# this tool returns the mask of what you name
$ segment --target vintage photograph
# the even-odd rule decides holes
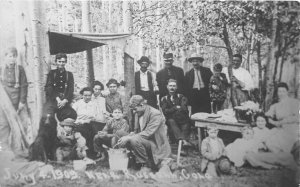
[[[298,187],[300,183],[300,130],[300,1],[231,1],[175,0],[0,0],[0,186],[69,187],[91,186],[124,187],[203,187]]]

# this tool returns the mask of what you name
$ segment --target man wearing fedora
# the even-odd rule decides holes
[[[148,69],[148,68],[151,63],[150,59],[148,57],[144,56],[142,56],[137,62],[140,66],[140,70],[136,72],[135,73],[135,84],[136,94],[139,95],[143,96],[143,97],[147,102],[147,104],[155,108],[157,108],[157,104],[155,92],[158,91],[157,83],[156,82],[155,78],[155,74],[149,70]]]
[[[183,94],[184,88],[184,73],[182,68],[174,66],[173,65],[174,60],[173,59],[173,54],[171,53],[164,53],[163,57],[164,59],[165,67],[157,73],[156,78],[158,84],[160,99],[164,96],[168,94],[167,86],[168,82],[169,79],[173,79],[177,81],[177,92],[181,94]]]
[[[188,57],[188,61],[193,64],[194,68],[187,72],[185,76],[186,92],[187,97],[192,110],[192,114],[200,112],[204,112],[209,113],[211,112],[211,108],[209,90],[209,84],[212,73],[210,69],[205,67],[203,67],[203,64],[204,58],[199,55],[193,53],[189,59]]]

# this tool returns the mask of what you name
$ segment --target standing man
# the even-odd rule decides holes
[[[148,57],[144,56],[142,56],[137,62],[140,66],[140,71],[135,72],[135,84],[136,94],[139,95],[143,96],[143,98],[148,102],[146,103],[155,108],[157,108],[157,103],[156,98],[155,91],[158,91],[157,83],[156,82],[154,73],[148,70],[148,68],[151,63],[151,62]]]
[[[168,94],[167,86],[168,82],[169,79],[173,79],[177,81],[178,93],[180,93],[182,94],[184,90],[184,74],[183,69],[175,66],[173,66],[173,54],[171,53],[166,53],[163,55],[165,66],[165,67],[157,73],[156,78],[156,80],[158,84],[160,99],[164,96]]]
[[[194,54],[193,53],[189,59],[188,57],[188,61],[193,64],[194,68],[187,72],[185,76],[186,82],[186,91],[189,102],[191,106],[192,114],[200,112],[204,112],[209,113],[211,112],[211,108],[209,90],[209,84],[212,73],[210,69],[205,67],[203,67],[203,63],[204,59],[200,55]]]
[[[234,54],[233,57],[232,72],[233,76],[231,77],[229,77],[228,70],[228,68],[224,68],[224,74],[225,72],[227,78],[233,86],[237,94],[236,99],[237,104],[238,106],[242,103],[248,100],[249,100],[250,92],[254,87],[254,82],[251,75],[250,74],[247,70],[241,67],[242,59],[242,55],[238,54]]]
[[[171,150],[166,133],[165,121],[163,116],[160,111],[150,106],[145,103],[143,97],[139,95],[133,95],[130,100],[130,108],[134,111],[135,115],[135,131],[130,134],[119,139],[118,143],[122,146],[125,146],[132,150],[136,158],[136,164],[140,167],[152,168],[152,169],[156,168],[159,161],[170,156]]]
[[[171,128],[176,140],[179,141],[179,140],[183,140],[183,146],[192,145],[188,142],[190,130],[191,123],[190,125],[189,113],[187,103],[188,101],[186,97],[181,94],[177,94],[177,84],[176,80],[172,79],[171,78],[168,82],[167,88],[169,92],[170,93],[162,98],[161,103],[162,110],[167,120],[167,125]]]
[[[65,66],[67,62],[67,55],[64,53],[60,53],[55,56],[55,58],[57,69],[53,70],[50,70],[50,71],[47,76],[47,79],[45,87],[46,97],[46,103],[45,110],[43,113],[43,117],[45,117],[45,115],[50,114],[51,118],[53,118],[55,113],[57,113],[57,116],[60,121],[64,119],[62,116],[65,115],[67,116],[75,112],[70,106],[71,101],[72,101],[74,89],[74,81],[73,74],[65,69]]]

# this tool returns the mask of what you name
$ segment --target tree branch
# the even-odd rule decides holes
[[[225,46],[221,46],[211,45],[207,45],[205,46],[217,48],[222,48],[227,49],[227,47]]]

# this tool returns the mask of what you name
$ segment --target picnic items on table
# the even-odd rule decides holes
[[[249,123],[254,123],[254,115],[257,113],[262,111],[259,107],[259,103],[255,103],[252,101],[247,101],[243,103],[241,103],[241,106],[238,106],[234,107],[235,112],[237,120],[240,122]]]
[[[231,122],[233,123],[237,122],[237,120],[235,116],[235,113],[233,109],[223,109],[225,110],[218,111],[217,114],[211,113],[196,113],[191,116],[191,119],[195,120],[200,119],[211,119],[217,121]]]

